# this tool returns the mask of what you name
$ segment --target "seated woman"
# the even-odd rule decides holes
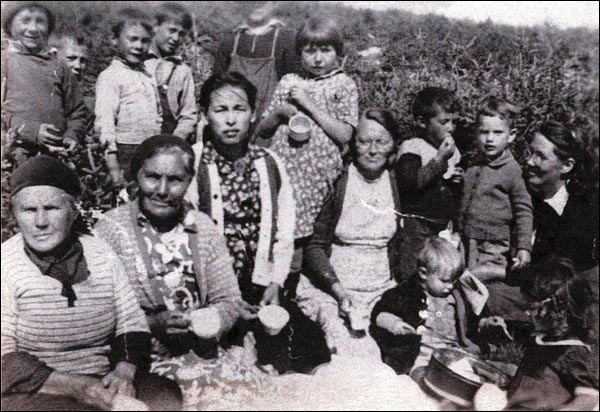
[[[105,242],[76,230],[78,215],[74,202],[80,191],[78,177],[58,160],[42,155],[26,160],[11,178],[11,201],[16,220],[21,232],[2,244],[1,278],[2,290],[2,410],[108,410],[119,408],[117,395],[136,396],[154,410],[172,410],[181,408],[181,391],[173,382],[147,372],[150,355],[150,337],[147,324],[121,262]]]
[[[137,199],[110,211],[100,218],[95,227],[96,234],[110,244],[122,260],[146,317],[152,333],[152,371],[178,380],[180,369],[190,367],[204,368],[204,379],[219,378],[222,353],[217,356],[217,342],[235,323],[239,315],[240,292],[232,268],[232,262],[222,236],[208,216],[190,209],[182,200],[193,175],[194,154],[190,146],[180,138],[169,135],[158,135],[145,140],[138,148],[132,160],[131,171],[136,178],[138,190]],[[202,308],[211,308],[200,330],[190,322],[192,315]],[[201,357],[214,359],[202,361]]]
[[[368,330],[368,317],[373,307],[385,291],[395,286],[394,276],[397,259],[394,253],[398,239],[398,218],[395,211],[399,209],[399,201],[393,171],[388,170],[389,161],[393,154],[398,140],[396,123],[389,112],[377,109],[369,109],[361,117],[353,145],[353,161],[336,184],[333,194],[325,204],[315,224],[314,235],[307,249],[304,272],[308,278],[302,277],[298,290],[299,305],[312,319],[318,319],[325,332],[329,347],[339,352],[348,350],[347,344],[354,342],[344,321],[350,319],[352,329]],[[379,359],[377,347],[372,344],[374,358]]]
[[[331,359],[324,337],[318,325],[303,315],[295,303],[283,296],[282,288],[290,270],[293,251],[293,237],[295,214],[293,194],[287,174],[277,158],[267,150],[248,143],[251,122],[255,117],[256,89],[241,73],[232,72],[214,75],[203,84],[200,97],[200,105],[208,122],[204,135],[204,141],[194,145],[198,174],[188,191],[188,198],[192,204],[212,217],[227,241],[227,246],[234,261],[234,267],[243,299],[241,319],[229,336],[230,344],[241,344],[249,329],[254,333],[259,365],[272,365],[279,372],[295,371],[306,372]],[[259,307],[269,305],[282,305],[291,316],[288,325],[274,336],[269,335],[257,320]]]

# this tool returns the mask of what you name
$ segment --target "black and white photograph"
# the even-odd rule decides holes
[[[599,13],[599,1],[171,1],[1,1],[1,411],[389,410],[408,411],[595,410],[599,409]]]

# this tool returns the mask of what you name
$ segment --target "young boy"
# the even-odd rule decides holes
[[[95,103],[95,99],[93,95],[93,90],[86,90],[83,81],[84,77],[89,61],[89,53],[92,46],[91,40],[81,31],[74,29],[62,33],[56,36],[51,36],[49,44],[56,54],[56,56],[64,65],[70,69],[72,73],[79,83],[84,95],[83,99],[88,113],[88,130],[93,130],[93,116]]]
[[[402,201],[402,213],[410,216],[403,217],[402,224],[404,233],[399,252],[401,281],[412,275],[416,269],[416,256],[426,238],[437,234],[448,227],[449,223],[457,216],[460,194],[460,185],[463,171],[457,166],[461,157],[452,136],[460,109],[460,105],[454,93],[443,88],[429,87],[418,93],[413,102],[413,114],[418,130],[418,137],[404,141],[399,148],[399,157],[395,167],[400,197]]]
[[[47,49],[48,36],[54,28],[55,17],[47,7],[38,3],[17,4],[14,9],[3,12],[3,28],[10,38],[7,50],[2,52],[2,81],[3,109],[8,110],[9,126],[16,134],[12,149],[15,162],[19,164],[40,152],[52,152],[73,149],[83,138],[85,133],[86,111],[79,86],[71,71],[57,60]]]
[[[192,18],[188,11],[181,5],[173,3],[166,3],[159,6],[154,16],[154,38],[148,54],[150,58],[145,61],[146,70],[155,77],[158,87],[163,116],[161,132],[165,134],[172,134],[187,139],[193,135],[198,119],[198,114],[195,99],[195,88],[191,70],[177,54],[183,38],[187,36],[192,27]]]
[[[101,142],[107,143],[106,161],[112,178],[117,186],[133,181],[130,175],[130,162],[137,146],[146,139],[160,133],[162,121],[160,99],[155,79],[145,70],[144,63],[152,38],[152,28],[145,14],[135,9],[124,9],[118,13],[116,22],[112,28],[117,55],[108,67],[99,76],[96,83],[95,128]]]
[[[524,182],[521,168],[507,148],[515,136],[512,124],[514,118],[518,111],[516,107],[504,100],[494,97],[489,97],[478,111],[476,122],[480,159],[466,171],[459,221],[466,253],[466,261],[470,271],[481,280],[486,281],[504,278],[511,250],[517,250],[511,269],[521,269],[529,263],[533,228],[533,216],[531,199]]]
[[[390,366],[399,374],[409,373],[416,378],[416,369],[427,365],[435,349],[461,346],[470,351],[477,352],[478,348],[466,337],[467,324],[472,314],[479,315],[483,307],[468,298],[470,290],[476,292],[486,288],[469,274],[462,275],[464,266],[462,254],[449,242],[438,237],[432,237],[425,240],[421,249],[417,255],[417,268],[414,274],[404,283],[386,292],[372,310],[370,333],[380,347],[383,361]]]

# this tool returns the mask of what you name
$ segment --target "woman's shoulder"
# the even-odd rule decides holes
[[[18,233],[13,236],[1,244],[2,250],[2,257],[1,262],[3,270],[2,269],[3,274],[5,266],[11,264],[19,262],[25,254],[23,247],[23,238],[21,233]]]

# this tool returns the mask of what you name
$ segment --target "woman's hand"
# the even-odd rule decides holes
[[[338,303],[340,315],[340,317],[349,319],[350,313],[353,308],[353,304],[351,295],[344,289],[342,285],[338,282],[332,286],[332,291],[334,296]]]
[[[260,306],[271,305],[280,305],[279,297],[280,285],[276,283],[272,282],[266,289],[263,294],[263,296],[259,304]]]
[[[135,365],[127,362],[119,362],[116,366],[114,370],[105,375],[102,381],[103,386],[113,395],[118,394],[135,398],[136,394],[133,383],[135,375],[137,369]]]
[[[49,395],[72,397],[80,402],[102,410],[111,410],[114,397],[115,394],[105,388],[101,379],[86,375],[80,375],[62,372],[54,371],[50,375],[41,388],[38,393]]]
[[[295,85],[290,88],[290,98],[302,108],[311,113],[313,112],[313,108],[315,107],[315,103],[313,99],[309,95],[306,91],[299,86]]]

